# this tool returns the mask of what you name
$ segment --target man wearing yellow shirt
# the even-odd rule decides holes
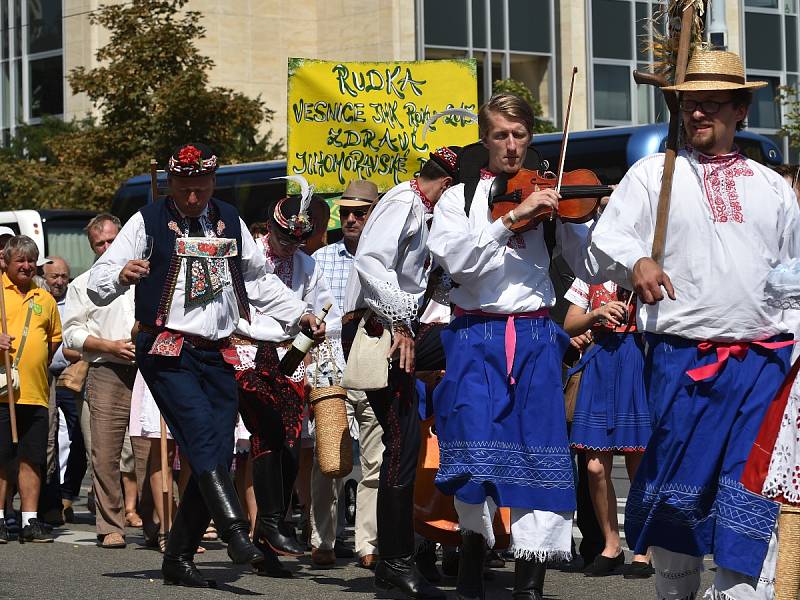
[[[17,392],[15,405],[19,443],[15,451],[19,461],[18,486],[21,500],[22,526],[19,542],[52,542],[53,538],[44,528],[36,513],[41,483],[40,472],[46,461],[49,393],[47,370],[51,356],[61,342],[61,325],[56,302],[50,293],[36,286],[33,281],[39,252],[35,242],[26,236],[15,236],[8,241],[3,251],[6,270],[2,275],[2,292],[4,296],[9,335],[0,334],[0,360],[5,361],[4,353],[8,352],[19,370],[20,388]],[[0,398],[0,498],[6,498],[7,482],[7,466],[16,455],[11,438],[7,395]],[[8,542],[4,511],[0,510],[0,544]]]

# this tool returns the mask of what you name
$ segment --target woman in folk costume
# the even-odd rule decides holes
[[[800,516],[800,376],[800,360],[795,359],[793,366],[768,410],[747,461],[741,480],[746,489],[779,502],[782,508],[781,523],[779,530],[777,557],[778,563],[775,575],[776,599],[796,599],[800,588],[800,565],[792,563],[792,555],[800,544],[796,523]],[[793,312],[792,319],[796,321],[800,306],[800,261],[795,260],[777,267],[767,277],[766,294],[768,304],[784,309],[784,314]]]
[[[631,293],[612,282],[590,285],[576,278],[565,297],[571,303],[564,322],[564,330],[573,337],[589,331],[594,343],[569,372],[582,372],[570,435],[570,447],[586,454],[589,487],[594,509],[605,538],[605,548],[585,572],[588,576],[601,576],[610,574],[625,563],[625,557],[620,541],[616,497],[611,475],[614,454],[624,454],[629,477],[632,481],[651,433],[651,429],[643,376],[643,340],[637,332],[635,321],[636,302],[631,300]],[[636,554],[625,577],[648,577],[652,572],[647,557]]]
[[[435,483],[444,493],[454,495],[462,536],[457,592],[461,600],[484,598],[482,574],[487,545],[493,546],[492,518],[498,506],[511,507],[511,547],[516,560],[513,597],[517,600],[541,600],[547,561],[564,560],[571,556],[572,514],[576,506],[561,379],[561,361],[570,339],[548,316],[556,298],[548,273],[550,259],[541,227],[514,235],[510,225],[532,216],[536,210],[557,208],[558,195],[552,188],[535,192],[502,218],[492,219],[488,200],[493,182],[499,174],[515,175],[524,163],[535,119],[529,106],[516,96],[502,94],[492,97],[479,111],[479,130],[483,144],[488,148],[489,161],[472,199],[469,215],[465,209],[465,185],[458,185],[444,193],[435,210],[428,245],[435,260],[454,280],[449,299],[455,304],[455,318],[441,336],[448,368],[433,395],[441,462]],[[556,232],[566,258],[574,258],[585,245],[587,226],[558,223]]]
[[[251,433],[251,454],[254,490],[258,509],[255,542],[268,559],[262,573],[277,577],[290,577],[290,573],[281,566],[275,555],[300,556],[305,552],[297,539],[293,526],[285,522],[298,470],[302,423],[305,406],[305,368],[302,363],[293,377],[285,377],[278,369],[279,361],[291,345],[292,339],[283,326],[267,313],[252,309],[251,321],[241,320],[232,339],[237,360],[236,377],[239,388],[240,412],[246,427]],[[268,269],[280,278],[297,299],[306,303],[308,312],[317,313],[329,302],[334,305],[328,314],[329,328],[335,332],[340,329],[340,315],[329,286],[313,258],[299,250],[313,231],[308,209],[313,192],[303,178],[301,195],[284,198],[276,202],[269,216],[269,233],[256,242],[266,258]],[[326,328],[323,322],[313,336],[318,341],[324,339]]]
[[[646,340],[645,383],[653,414],[653,433],[630,491],[625,514],[626,539],[636,553],[652,552],[658,598],[688,599],[697,597],[704,555],[713,554],[718,568],[710,597],[729,599],[771,599],[777,504],[746,489],[740,481],[744,465],[770,403],[788,370],[791,338],[781,310],[764,303],[764,283],[773,266],[800,255],[800,213],[794,193],[779,174],[741,154],[734,142],[736,132],[746,118],[753,90],[765,86],[764,82],[747,82],[741,58],[730,52],[696,50],[688,63],[685,82],[666,89],[677,91],[686,146],[678,151],[671,195],[670,217],[662,266],[650,257],[665,158],[659,153],[640,160],[625,175],[593,230],[589,253],[595,278],[611,279],[635,290],[642,301],[636,321]]]

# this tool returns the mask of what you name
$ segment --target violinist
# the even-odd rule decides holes
[[[766,304],[764,289],[768,273],[776,264],[800,256],[800,212],[792,189],[780,175],[743,155],[734,144],[735,134],[745,120],[754,90],[768,85],[764,82],[747,82],[741,58],[731,52],[695,50],[688,63],[685,81],[665,89],[677,92],[686,146],[678,152],[671,194],[672,199],[663,265],[649,258],[665,155],[655,153],[637,162],[622,179],[593,232],[589,252],[594,280],[613,279],[617,284],[635,290],[641,301],[636,322],[646,341],[645,377],[647,394],[654,416],[653,432],[628,497],[625,522],[626,539],[632,551],[642,554],[651,546],[658,598],[694,598],[698,595],[704,555],[713,554],[718,571],[707,596],[732,600],[773,598],[777,503],[746,490],[740,482],[744,466],[768,407],[788,369],[792,341],[780,308]]]
[[[454,280],[450,300],[455,305],[453,321],[441,334],[448,369],[433,396],[440,451],[440,466],[435,484],[445,493],[453,495],[463,541],[456,589],[460,599],[484,598],[482,574],[486,549],[493,546],[492,518],[498,506],[511,507],[511,548],[515,558],[514,599],[542,599],[546,561],[568,560],[571,556],[572,514],[575,508],[575,493],[568,441],[561,378],[561,360],[570,339],[547,315],[556,298],[548,272],[550,259],[541,227],[514,235],[511,226],[543,209],[556,210],[560,196],[553,188],[533,192],[500,218],[492,219],[488,200],[494,179],[501,174],[512,176],[523,167],[535,119],[529,105],[515,95],[501,94],[492,97],[479,111],[479,133],[489,157],[467,212],[464,184],[446,190],[436,207],[428,244],[434,258]],[[588,226],[558,223],[556,233],[568,262],[584,248]]]

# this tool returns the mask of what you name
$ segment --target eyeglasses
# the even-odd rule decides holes
[[[275,237],[279,244],[283,247],[294,247],[299,248],[305,246],[305,242],[303,241],[290,239],[281,235],[276,235]]]
[[[682,112],[691,113],[695,112],[699,108],[701,112],[707,115],[711,115],[717,113],[724,104],[732,104],[733,100],[725,101],[713,101],[711,100],[698,102],[693,100],[685,99],[680,101],[679,107]]]
[[[348,209],[340,207],[340,220],[346,219],[348,216],[352,215],[358,220],[362,220],[366,218],[367,214],[367,210],[359,209]]]

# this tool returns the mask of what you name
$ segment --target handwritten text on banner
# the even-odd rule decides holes
[[[290,58],[288,89],[288,173],[302,175],[321,192],[341,192],[352,179],[366,179],[376,183],[382,192],[402,181],[413,178],[432,150],[445,145],[465,145],[477,141],[477,124],[458,116],[443,117],[434,124],[423,139],[422,134],[427,118],[447,108],[459,107],[477,112],[476,66],[474,60],[458,60],[395,62],[340,62]]]

